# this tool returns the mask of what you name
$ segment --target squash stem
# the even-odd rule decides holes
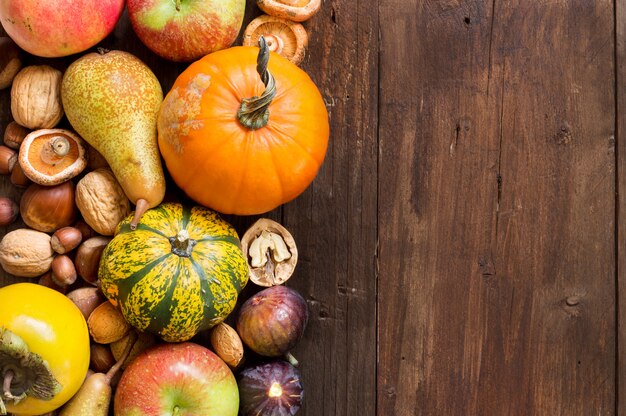
[[[260,50],[257,59],[257,70],[266,88],[260,97],[243,98],[237,114],[237,118],[242,125],[252,130],[255,130],[266,126],[269,119],[269,107],[276,94],[276,87],[274,78],[267,68],[270,55],[270,51],[265,39],[262,35],[259,40],[259,44]]]

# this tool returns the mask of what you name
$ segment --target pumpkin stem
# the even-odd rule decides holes
[[[257,59],[257,70],[266,88],[261,95],[243,99],[237,114],[238,119],[240,123],[251,130],[255,130],[266,126],[269,119],[269,107],[276,94],[276,89],[275,80],[267,68],[270,55],[270,51],[265,39],[262,35],[259,40],[259,44],[260,50]]]

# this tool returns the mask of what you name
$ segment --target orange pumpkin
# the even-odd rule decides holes
[[[226,214],[249,215],[267,212],[301,194],[314,179],[325,156],[329,134],[328,116],[322,97],[315,85],[306,73],[278,54],[270,53],[264,40],[260,40],[261,47],[235,47],[210,54],[189,66],[178,78],[162,104],[158,120],[158,143],[167,168],[177,185],[198,203]]]

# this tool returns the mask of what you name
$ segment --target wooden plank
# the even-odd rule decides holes
[[[613,8],[611,2],[523,2],[415,1],[381,0],[380,132],[379,211],[380,244],[378,414],[410,415],[461,414],[502,415],[557,414],[593,415],[614,413],[615,383],[614,138]]]
[[[616,414],[620,416],[626,416],[626,361],[625,357],[626,351],[626,216],[626,179],[624,175],[626,171],[626,41],[626,0],[616,0],[615,4],[616,40],[615,38],[616,76],[616,137],[615,141],[617,198],[616,208],[617,212],[617,297],[617,349],[616,353],[617,361],[616,369],[617,373],[616,381],[617,387]]]
[[[283,208],[283,222],[292,232],[300,250],[299,264],[289,284],[304,294],[310,307],[311,317],[304,339],[294,351],[301,360],[307,398],[301,414],[312,416],[375,415],[376,393],[376,276],[375,272],[377,197],[377,41],[378,33],[376,9],[370,2],[359,0],[334,0],[324,3],[320,12],[305,24],[310,36],[310,46],[303,67],[317,84],[327,104],[331,126],[331,136],[326,159],[316,179],[308,190]]]

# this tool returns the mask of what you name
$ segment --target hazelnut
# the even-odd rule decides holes
[[[82,232],[77,228],[68,226],[59,229],[52,235],[51,242],[52,247],[54,251],[60,254],[64,254],[72,250],[77,247],[81,243],[82,239]]]
[[[100,236],[96,236],[88,239],[81,244],[78,248],[75,259],[75,264],[78,274],[87,282],[94,285],[97,285],[99,263],[103,252],[106,246],[112,238]]]
[[[61,293],[65,294],[67,290],[67,286],[61,286],[54,282],[52,278],[52,274],[51,270],[40,277],[38,283],[39,284],[57,291]]]
[[[73,290],[66,295],[79,309],[85,318],[87,320],[96,307],[106,301],[104,295],[95,287],[84,287]]]
[[[51,278],[57,285],[62,286],[69,286],[75,282],[77,278],[77,273],[74,264],[70,258],[66,255],[57,255],[52,262],[51,267],[52,274]]]
[[[7,126],[4,133],[4,145],[10,148],[15,150],[19,150],[20,146],[24,139],[30,132],[30,130],[20,125],[16,122],[12,120]]]
[[[116,361],[111,351],[110,347],[105,345],[99,344],[91,344],[90,351],[90,368],[99,373],[105,373],[114,365]]]
[[[10,86],[13,80],[21,68],[22,67],[21,54],[20,48],[9,37],[3,36],[0,39],[0,89],[4,89]]]
[[[17,218],[19,214],[19,207],[12,199],[4,197],[0,197],[0,226],[6,226],[14,222]]]
[[[17,163],[17,152],[14,150],[6,146],[0,146],[0,175],[7,175],[11,173]]]

